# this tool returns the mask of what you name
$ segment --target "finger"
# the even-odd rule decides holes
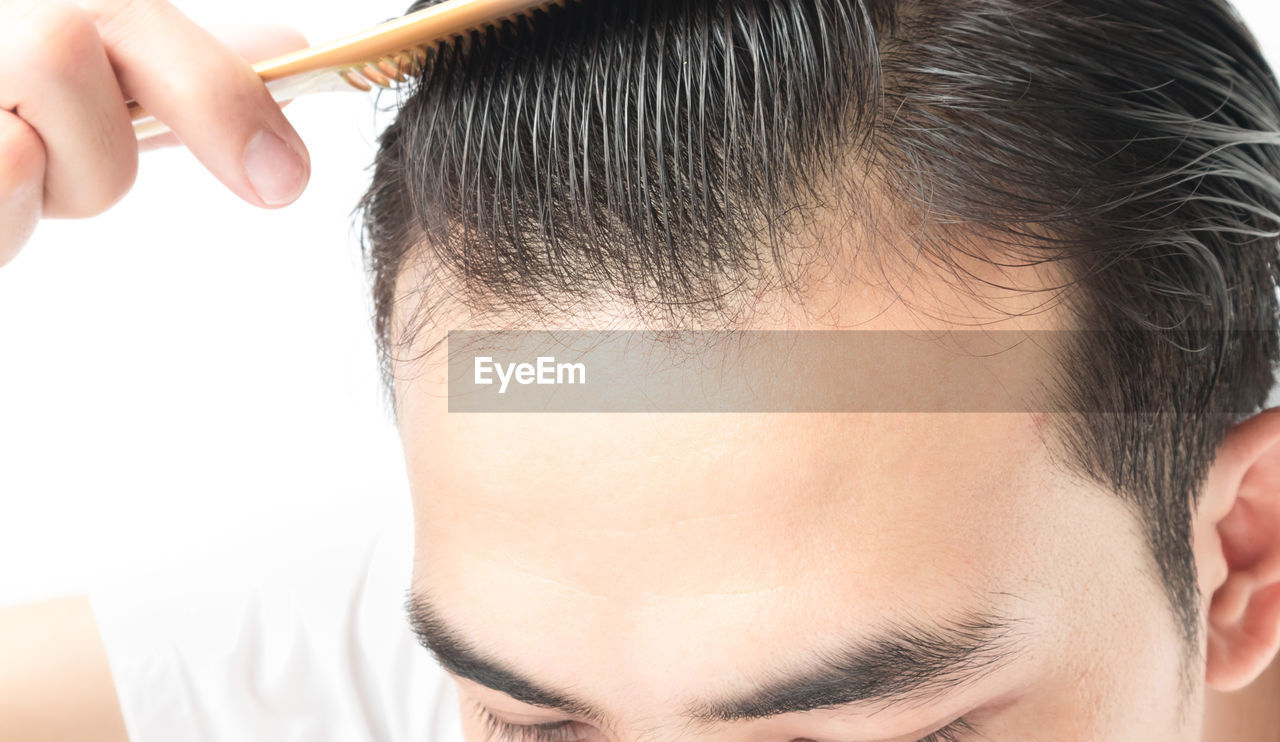
[[[7,111],[0,111],[0,266],[7,264],[30,238],[42,214],[43,189],[46,159],[42,141],[34,129],[16,115]]]
[[[182,141],[172,131],[148,137],[138,141],[138,146],[139,152],[146,152],[161,149],[170,148],[182,145]],[[290,100],[279,103],[279,106],[283,109],[289,105],[294,101]]]
[[[209,27],[210,32],[248,62],[252,63],[279,56],[309,46],[307,39],[298,31],[289,27],[277,25],[265,26],[238,25]],[[161,135],[150,137],[139,142],[139,151],[144,152],[181,145],[181,141],[172,131]],[[281,107],[288,106],[286,101]]]
[[[46,154],[43,212],[46,217],[87,217],[104,211],[128,191],[137,176],[137,148],[128,114],[104,47],[92,22],[78,7],[53,0],[11,0],[0,36],[0,109],[12,111],[38,132]]]
[[[138,146],[139,152],[143,153],[159,149],[165,149],[180,146],[184,143],[172,132],[165,132],[165,133],[148,137],[138,141]],[[293,100],[281,102],[279,106],[283,109],[293,102]]]
[[[304,189],[310,173],[310,160],[304,145],[248,62],[205,30],[196,25],[165,0],[79,0],[98,27],[125,93],[170,127],[178,137],[213,174],[243,199],[266,208],[292,203]]]

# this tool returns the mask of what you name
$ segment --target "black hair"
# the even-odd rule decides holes
[[[433,293],[445,291],[475,307],[530,316],[572,311],[597,297],[623,298],[648,315],[734,319],[744,297],[791,286],[820,249],[797,238],[820,212],[837,226],[895,223],[916,237],[901,259],[950,269],[962,282],[979,280],[962,269],[966,260],[1059,267],[1068,280],[1053,297],[1097,333],[1083,334],[1061,379],[1064,398],[1107,413],[1061,416],[1060,437],[1073,469],[1119,494],[1135,510],[1188,648],[1202,639],[1189,523],[1216,450],[1238,417],[1210,410],[1259,410],[1268,396],[1277,359],[1277,237],[1280,220],[1280,90],[1255,41],[1225,0],[570,0],[564,4],[443,45],[429,57],[381,139],[372,183],[360,205],[385,372],[427,317]],[[413,298],[396,295],[402,269],[425,254],[448,275]],[[860,249],[873,253],[894,243],[868,239]]]

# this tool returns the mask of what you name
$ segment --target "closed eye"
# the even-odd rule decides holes
[[[486,727],[486,742],[581,742],[587,738],[590,728],[582,723],[570,720],[532,725],[518,725],[498,719],[491,714],[479,703],[472,705]],[[917,742],[969,742],[975,731],[972,725],[964,718],[960,718],[945,727],[930,734]]]
[[[974,728],[965,718],[960,718],[943,728],[930,734],[918,742],[969,742],[976,733]]]
[[[518,725],[498,719],[477,703],[472,705],[485,726],[487,742],[582,742],[588,738],[590,727],[579,722],[569,720],[532,725]],[[921,742],[951,742],[945,738],[938,740],[925,740]]]

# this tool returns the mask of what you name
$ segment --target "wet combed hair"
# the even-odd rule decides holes
[[[1117,493],[1136,512],[1189,649],[1202,639],[1189,519],[1219,444],[1240,415],[1209,414],[1208,409],[1257,411],[1267,399],[1277,358],[1277,239],[1280,217],[1280,91],[1252,36],[1224,0],[570,0],[569,4],[448,44],[432,55],[380,140],[372,183],[360,205],[385,372],[443,294],[484,309],[537,317],[575,311],[597,298],[624,299],[651,316],[733,319],[742,295],[790,285],[805,259],[799,236],[816,214],[850,233],[890,211],[915,239],[906,258],[961,270],[962,258],[1059,267],[1070,280],[1055,297],[1088,327],[1107,329],[1082,339],[1063,378],[1067,397],[1118,413],[1067,416],[1060,434],[1073,468]],[[426,255],[443,273],[411,295],[396,296],[401,271]],[[394,324],[392,310],[417,320]]]

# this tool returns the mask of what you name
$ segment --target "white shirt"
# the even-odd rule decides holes
[[[90,593],[131,742],[462,742],[454,684],[409,630],[404,611],[412,544],[406,534],[389,532],[353,543],[308,547],[268,564],[253,564],[165,576],[163,583],[100,588]]]

